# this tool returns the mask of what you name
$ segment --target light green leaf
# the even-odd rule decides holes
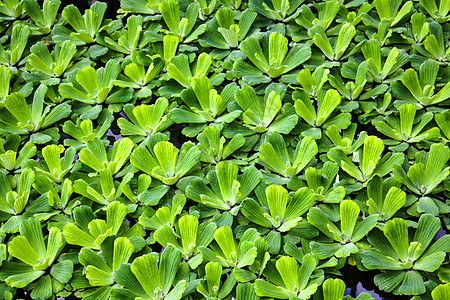
[[[60,282],[65,283],[67,283],[71,278],[73,274],[73,265],[72,261],[68,260],[65,260],[61,262],[53,265],[50,271],[50,274],[56,279]]]
[[[403,262],[407,257],[407,253],[409,245],[408,236],[408,232],[407,228],[408,226],[405,220],[400,218],[396,218],[387,222],[383,230],[384,234],[391,244],[396,253]]]
[[[294,289],[299,283],[299,279],[298,268],[296,260],[293,258],[288,256],[284,256],[280,258],[279,258],[276,263],[276,267],[283,281],[286,288],[291,291],[294,291]]]
[[[216,230],[214,234],[214,238],[218,244],[220,248],[224,254],[226,258],[230,259],[232,256],[232,252],[236,253],[236,247],[233,235],[231,228],[227,226],[223,226]]]
[[[340,212],[341,230],[344,235],[348,238],[352,237],[353,233],[360,210],[357,204],[351,200],[345,200],[340,203]]]
[[[365,178],[367,178],[372,175],[375,168],[380,159],[380,157],[384,149],[384,145],[382,140],[375,136],[369,136],[364,140],[363,151],[363,155],[360,166],[362,172]]]
[[[278,227],[284,219],[288,198],[288,193],[286,189],[281,186],[277,185],[270,185],[266,190],[266,194],[269,210],[274,223],[274,226]]]
[[[371,251],[366,251],[362,252],[362,262],[366,268],[370,269],[371,270],[375,269],[390,270],[402,270],[403,268],[398,262],[398,261],[390,257],[380,253],[370,250]]]
[[[31,266],[34,266],[40,264],[40,258],[34,249],[30,244],[25,237],[21,236],[16,236],[11,242],[8,248],[8,252],[14,257],[18,259]]]
[[[265,281],[261,279],[256,279],[255,282],[254,286],[256,294],[261,297],[270,297],[278,299],[288,299],[291,295],[281,287],[272,284]]]
[[[341,280],[337,278],[335,279],[331,279],[331,278],[326,280],[323,284],[323,296],[324,300],[331,300],[342,299],[344,295],[345,289],[345,283]]]
[[[120,266],[123,263],[127,263],[134,251],[135,250],[128,238],[124,237],[120,237],[115,239],[114,244],[113,262],[112,266],[111,266],[113,270],[117,270]]]
[[[132,272],[136,277],[142,287],[149,296],[152,297],[155,295],[155,289],[161,286],[160,275],[159,267],[156,259],[153,255],[149,254],[147,255],[141,256],[135,259],[131,264],[131,268]]]
[[[249,198],[244,201],[242,206],[240,210],[248,219],[256,224],[260,225],[264,227],[271,228],[272,224],[269,220],[264,217],[265,212],[266,213],[256,201],[250,198]]]
[[[194,216],[188,215],[187,215],[180,218],[179,221],[180,234],[183,248],[185,253],[193,251],[192,248],[196,246],[198,226],[199,224],[198,218]]]

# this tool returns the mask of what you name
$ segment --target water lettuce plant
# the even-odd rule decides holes
[[[389,1],[287,0],[121,0],[114,1],[0,0],[0,299],[167,300],[223,299],[228,300],[293,299],[329,300],[410,298],[414,300],[450,300],[449,234],[450,226],[450,0]],[[370,293],[361,292],[360,287],[372,287]]]
[[[408,226],[405,220],[398,218],[393,219],[387,222],[383,229],[383,234],[378,231],[374,231],[368,238],[369,242],[377,248],[362,252],[362,261],[365,267],[371,269],[378,268],[390,271],[377,275],[374,279],[378,286],[383,290],[399,295],[423,294],[425,289],[420,272],[432,272],[438,269],[450,249],[448,240],[450,236],[446,235],[433,243],[434,235],[433,233],[439,231],[440,224],[439,219],[429,214],[423,214],[420,218],[415,231],[413,239],[409,242],[408,233]]]

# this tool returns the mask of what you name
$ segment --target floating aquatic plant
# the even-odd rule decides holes
[[[250,300],[267,299],[361,300],[388,295],[437,300],[450,300],[449,244],[450,216],[450,72],[450,2],[446,0],[395,1],[225,0],[153,0],[77,1],[75,6],[59,0],[0,0],[0,235],[0,299],[65,299],[104,300],[113,299],[192,300],[199,299]],[[341,275],[370,270],[377,289],[371,294],[348,295],[349,279]]]

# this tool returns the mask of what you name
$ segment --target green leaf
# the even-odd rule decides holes
[[[382,140],[375,136],[369,136],[364,140],[363,151],[363,155],[360,168],[365,178],[368,178],[373,172],[377,164],[384,149],[384,145]]]
[[[354,230],[353,234],[351,238],[352,242],[357,242],[365,236],[376,226],[378,219],[378,215],[370,215],[358,224]]]
[[[439,300],[448,299],[448,298],[450,295],[450,284],[440,284],[442,285],[438,285],[436,288],[435,287],[431,293],[432,299],[435,300]]]
[[[139,202],[140,202],[145,205],[152,206],[157,205],[167,192],[169,191],[170,187],[165,185],[160,185],[139,194],[138,198]]]
[[[12,27],[11,46],[11,53],[10,62],[12,66],[19,62],[26,47],[31,31],[27,25],[23,23],[17,23]]]
[[[98,246],[95,242],[95,238],[89,234],[79,228],[79,227],[72,223],[69,223],[65,225],[63,230],[65,239],[69,244],[76,245],[93,249],[100,249],[99,244]]]
[[[12,287],[21,288],[23,288],[33,281],[42,276],[45,272],[46,271],[28,269],[30,270],[24,270],[18,274],[16,274],[9,276],[5,279],[6,284]],[[9,266],[10,268],[14,268],[14,266]]]
[[[240,210],[248,219],[256,224],[260,225],[264,227],[271,228],[272,224],[269,220],[264,217],[265,212],[266,213],[256,201],[250,198],[249,198],[244,201],[242,206]]]
[[[375,269],[390,270],[403,270],[403,268],[398,262],[398,261],[390,257],[380,253],[371,250],[362,252],[362,262],[366,268],[370,269],[371,270]]]
[[[242,268],[253,264],[255,259],[257,255],[257,249],[256,247],[252,247],[246,252],[242,255],[240,256],[239,261],[236,267],[238,268]]]
[[[303,257],[303,261],[299,271],[299,277],[298,286],[300,290],[306,291],[311,288],[315,284],[311,285],[310,282],[311,276],[315,269],[317,265],[317,261],[315,257],[312,254],[308,253]]]
[[[423,94],[417,73],[416,71],[412,69],[407,69],[409,70],[406,70],[402,77],[402,82],[408,89],[414,97],[418,100],[422,98]]]
[[[255,280],[254,286],[256,294],[260,297],[270,297],[278,299],[289,299],[290,295],[290,294],[281,287],[272,284],[265,281],[261,279],[256,279],[258,280]]]
[[[180,234],[184,251],[185,252],[192,251],[191,248],[196,246],[197,238],[197,234],[199,222],[197,217],[187,215],[180,218],[179,221]]]
[[[137,279],[134,275],[131,270],[131,265],[129,264],[122,264],[119,269],[115,272],[114,280],[119,284],[125,288],[128,289],[134,293],[142,295],[145,295],[145,292]]]
[[[438,252],[431,255],[426,256],[422,256],[421,258],[416,261],[413,268],[416,270],[421,270],[427,272],[433,272],[437,270],[441,265],[445,258],[445,253],[443,252]]]
[[[351,200],[345,200],[340,203],[340,209],[341,229],[342,233],[349,238],[353,237],[352,236],[360,210],[357,204]]]
[[[294,258],[286,256],[282,256],[284,257],[279,258],[276,263],[276,267],[283,281],[286,288],[291,291],[294,291],[294,289],[299,283],[299,279],[298,268],[296,260]]]
[[[116,239],[115,238],[114,245],[113,262],[111,266],[113,270],[117,270],[120,266],[123,263],[127,263],[134,251],[135,250],[128,238],[124,237],[120,237]]]
[[[173,231],[172,228],[167,225],[164,225],[160,227],[154,232],[154,239],[164,247],[167,247],[169,244],[176,248],[180,250],[182,250]]]
[[[47,253],[41,228],[41,224],[35,218],[30,218],[22,223],[20,227],[20,232],[23,237],[28,241],[31,246],[41,259],[45,257]]]
[[[286,189],[281,186],[277,185],[270,185],[266,190],[266,194],[269,210],[275,227],[279,227],[284,218],[287,205],[288,197],[288,193]]]
[[[369,63],[369,67],[375,74],[379,74],[381,71],[381,60],[380,43],[378,40],[374,39],[370,39],[364,43],[361,49],[364,56]]]
[[[419,272],[415,271],[412,270],[405,273],[403,281],[401,285],[396,289],[395,293],[401,295],[409,295],[422,294],[426,291],[424,283],[422,277]]]
[[[391,244],[396,253],[403,262],[407,257],[408,253],[407,253],[409,245],[408,236],[408,232],[407,228],[408,226],[405,220],[400,218],[396,218],[387,222],[383,230],[384,234]]]
[[[308,221],[310,223],[320,230],[322,232],[327,236],[332,239],[336,239],[341,242],[341,237],[336,235],[335,233],[339,233],[340,231],[329,219],[325,213],[319,208],[318,207],[314,207],[309,210],[309,211],[307,215]]]
[[[253,64],[260,70],[264,72],[268,67],[269,63],[257,39],[253,37],[249,37],[241,43],[240,47],[242,52],[246,55]],[[235,67],[234,65],[233,70]]]
[[[384,291],[389,292],[393,291],[403,280],[405,275],[405,272],[401,271],[392,271],[380,274],[379,274],[374,277],[374,282],[380,289]]]
[[[32,118],[24,96],[20,93],[16,92],[17,93],[13,93],[6,97],[5,104],[6,109],[14,116],[14,118],[25,125],[31,122]]]
[[[91,265],[87,265],[85,272],[86,277],[89,281],[89,283],[93,286],[107,286],[113,284],[114,282],[113,278],[111,273],[98,268]]]
[[[48,235],[47,248],[46,258],[50,260],[48,261],[49,266],[54,261],[65,245],[65,244],[61,230],[53,226],[50,230]]]
[[[297,218],[301,216],[305,213],[312,207],[315,202],[314,196],[306,187],[298,190],[294,195],[289,203],[285,213],[284,220],[292,220]]]
[[[335,279],[331,279],[331,278],[326,280],[323,284],[323,296],[324,300],[329,300],[342,299],[344,295],[345,289],[345,283],[341,280],[337,278]]]
[[[318,152],[318,148],[316,143],[314,139],[309,136],[305,137],[298,143],[294,153],[293,160],[292,164],[295,169],[295,175],[299,173],[314,157]]]
[[[391,187],[385,197],[381,210],[384,219],[387,220],[391,218],[397,211],[405,205],[406,201],[406,193],[396,187]]]
[[[236,180],[238,172],[238,167],[230,161],[224,161],[217,164],[216,169],[218,182],[223,200],[227,203],[234,204],[238,198],[238,194],[240,185],[238,181]]]
[[[86,67],[80,70],[79,70],[76,76],[76,79],[79,84],[85,89],[87,93],[91,95],[95,95],[99,92],[100,88],[99,82],[94,68],[92,67]]]
[[[272,170],[278,173],[285,175],[286,166],[288,162],[289,158],[287,151],[286,146],[282,137],[278,133],[274,133],[270,135],[270,140],[262,144],[259,149],[259,156],[263,161],[269,165]]]
[[[179,300],[181,299],[184,292],[186,290],[187,284],[185,280],[180,280],[171,291],[165,298],[169,300]]]
[[[324,98],[320,99],[317,115],[316,124],[317,126],[321,126],[328,118],[337,106],[341,102],[341,98],[339,94],[336,90],[328,90],[325,94]]]
[[[315,44],[325,55],[328,59],[333,60],[334,58],[334,52],[329,40],[324,30],[321,26],[316,26],[309,30],[312,32],[309,34],[313,36],[313,40]]]
[[[430,244],[434,237],[437,233],[440,227],[440,223],[439,219],[429,214],[423,214],[420,218],[418,224],[413,240],[419,242],[421,245],[421,251],[418,253],[422,254],[427,248]]]
[[[155,145],[154,149],[155,155],[158,161],[162,171],[168,176],[166,177],[171,177],[175,175],[175,169],[179,151],[172,143],[163,141]]]
[[[346,50],[353,38],[356,34],[356,30],[354,26],[350,23],[346,23],[341,27],[334,49],[335,47],[335,59],[340,59]]]
[[[232,257],[232,253],[236,253],[236,247],[233,235],[231,228],[227,226],[223,226],[216,230],[214,234],[214,238],[218,244],[220,248],[224,254],[226,258],[230,259]]]
[[[48,167],[50,172],[58,177],[62,172],[60,156],[61,148],[56,145],[51,145],[44,147],[42,150],[42,154]]]
[[[51,297],[53,292],[52,287],[52,281],[50,276],[47,275],[40,278],[35,285],[32,292],[30,294],[33,299],[46,299]]]
[[[155,295],[155,289],[161,286],[160,273],[158,266],[157,259],[153,255],[147,254],[148,255],[141,256],[135,259],[131,264],[131,268],[132,272],[136,277],[142,287],[149,296],[152,297]]]
[[[8,68],[4,65],[0,65],[0,101],[4,101],[7,95],[8,96],[9,95],[10,83],[11,77],[11,73]]]
[[[288,40],[281,34],[277,32],[275,32],[269,35],[269,47],[268,51],[269,57],[269,64],[273,66],[274,68],[278,68],[282,65],[283,61],[284,60],[288,50],[287,45],[288,47]]]
[[[40,257],[33,248],[25,237],[21,236],[16,236],[11,242],[8,248],[9,253],[14,257],[22,261],[31,266],[39,265],[40,261]]]
[[[324,259],[329,258],[335,255],[337,256],[339,251],[339,257],[346,257],[350,255],[350,252],[346,251],[349,253],[342,253],[345,252],[340,250],[345,246],[335,243],[328,244],[312,241],[310,244],[312,252],[315,257],[319,259]]]
[[[165,294],[168,294],[174,280],[181,257],[181,252],[170,246],[168,246],[164,251],[161,256],[160,267],[160,276],[163,290]]]
[[[87,267],[88,266],[92,266],[92,267],[97,269],[102,270],[105,272],[106,276],[110,276],[108,274],[112,271],[110,267],[107,264],[97,253],[90,249],[86,248],[82,248],[79,253],[78,259],[81,264]],[[94,279],[95,281],[95,276]]]
[[[427,190],[430,191],[436,187],[450,172],[449,170],[450,168],[444,168],[447,162],[450,158],[450,151],[448,147],[441,144],[433,144],[430,148],[430,150],[425,168],[425,173],[424,175],[425,183],[427,186]]]
[[[72,261],[68,260],[65,260],[61,262],[53,265],[50,271],[50,274],[56,279],[60,282],[65,283],[66,283],[71,279],[73,272],[73,265]]]
[[[238,284],[236,290],[236,300],[258,300],[259,298],[256,294],[253,285],[249,283],[244,283],[246,284]]]
[[[169,0],[165,1],[162,1],[159,8],[165,22],[170,31],[176,34],[180,33],[179,32],[178,30],[179,28],[180,19],[179,10],[179,5],[177,1]]]

